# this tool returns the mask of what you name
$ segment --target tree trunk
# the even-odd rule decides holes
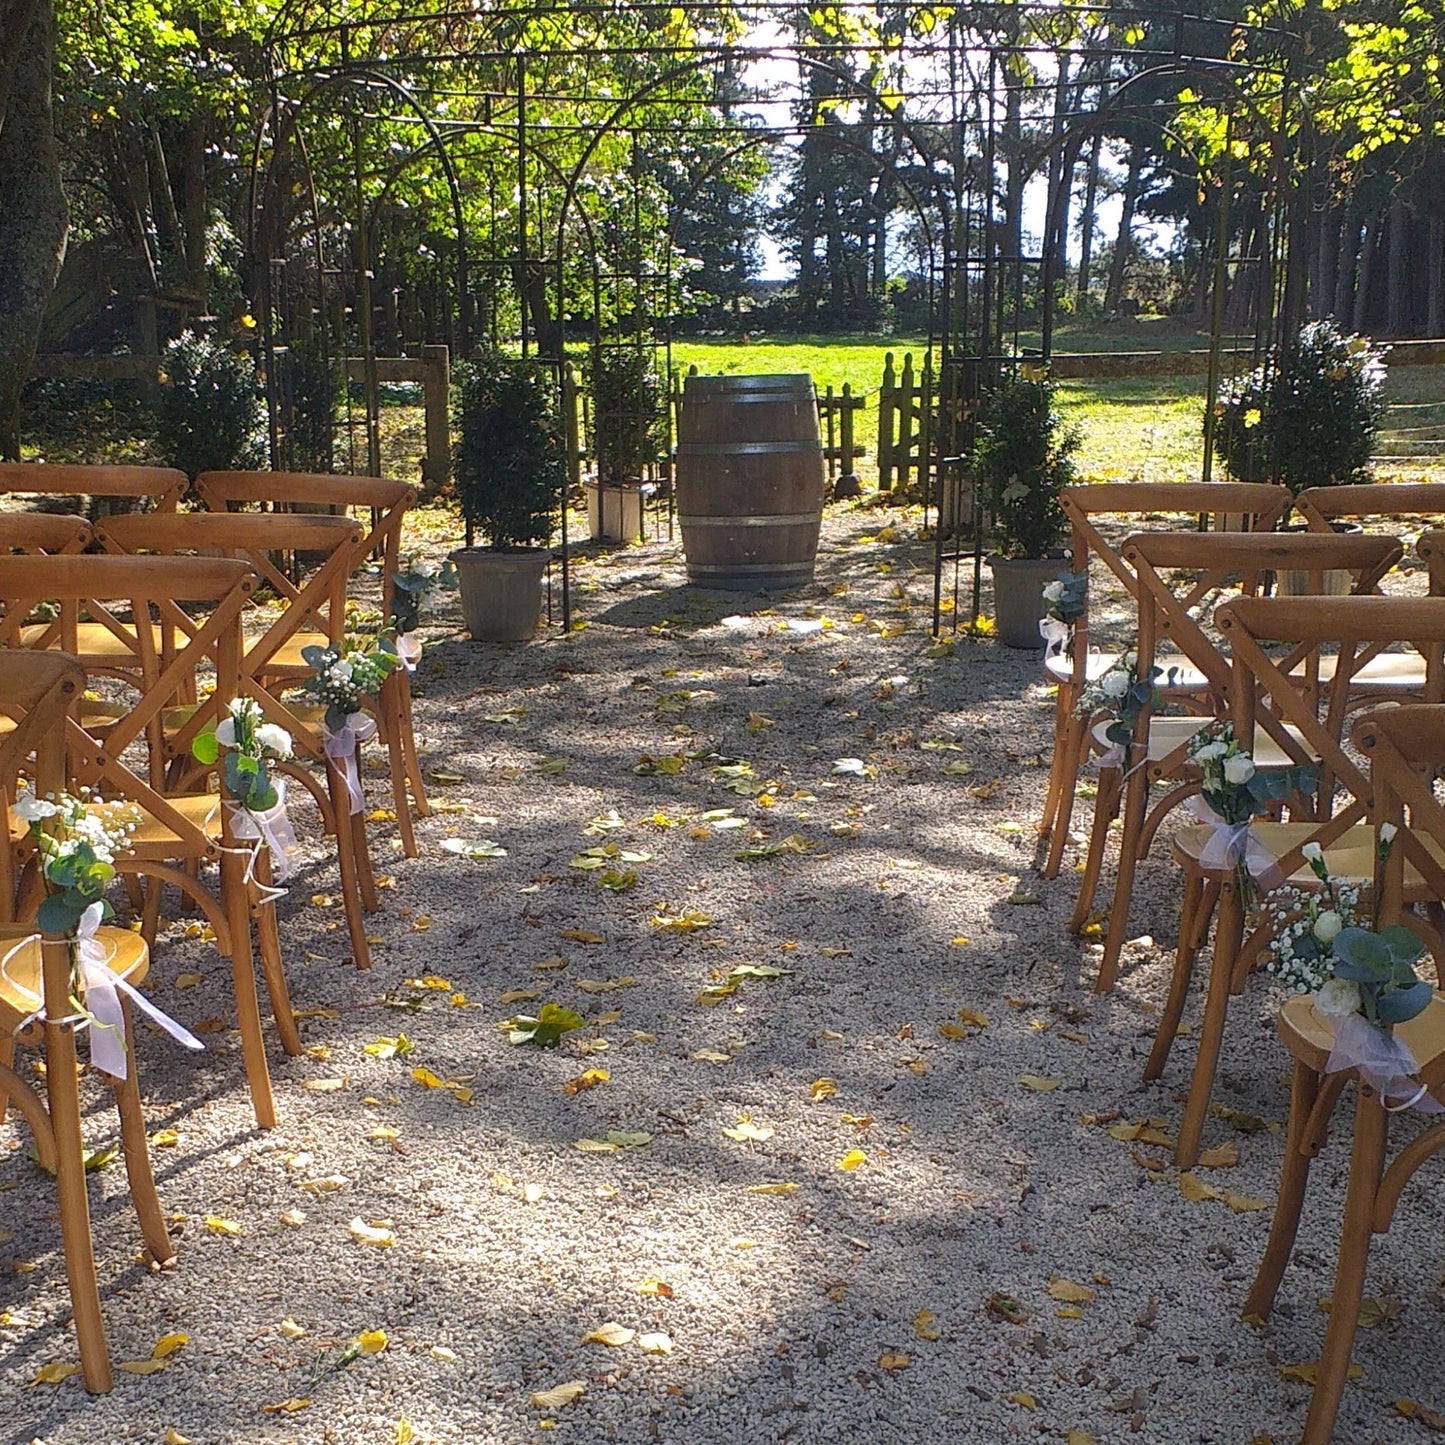
[[[1077,286],[1077,298],[1080,303],[1085,301],[1089,293],[1102,139],[1102,132],[1096,131],[1093,137],[1088,164],[1084,201],[1079,223],[1081,239],[1080,259]]]
[[[1358,201],[1352,196],[1343,207],[1340,218],[1341,234],[1337,254],[1337,265],[1333,307],[1333,314],[1342,326],[1352,313],[1357,263],[1360,250],[1360,235],[1361,217]]]
[[[0,457],[18,457],[18,400],[33,358],[45,310],[64,257],[68,220],[52,117],[52,78],[55,32],[54,0],[0,0]]]
[[[1316,291],[1312,298],[1311,313],[1314,319],[1322,319],[1332,313],[1337,280],[1342,222],[1341,208],[1331,203],[1325,210],[1319,222],[1319,259]]]
[[[1397,198],[1392,202],[1388,215],[1387,234],[1388,240],[1387,255],[1386,334],[1395,339],[1404,338],[1411,331],[1409,299],[1409,248],[1410,214],[1406,205]]]
[[[1427,321],[1426,336],[1438,337],[1445,326],[1445,286],[1442,282],[1442,252],[1445,248],[1445,220],[1433,215],[1429,221],[1426,261],[1427,271]]]
[[[1105,298],[1105,311],[1118,311],[1121,302],[1127,266],[1133,246],[1132,228],[1141,183],[1143,152],[1141,146],[1131,145],[1128,171],[1119,226]]]
[[[1373,215],[1366,218],[1360,250],[1359,267],[1350,328],[1357,333],[1363,331],[1367,324],[1374,257],[1377,247],[1380,225],[1380,217]]]

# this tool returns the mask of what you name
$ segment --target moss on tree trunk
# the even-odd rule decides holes
[[[32,361],[46,305],[63,261],[68,222],[52,116],[52,82],[55,30],[54,0],[0,0],[0,458],[18,456],[18,400]]]

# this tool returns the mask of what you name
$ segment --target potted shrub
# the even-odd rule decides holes
[[[589,529],[594,540],[629,541],[641,536],[643,505],[649,473],[663,446],[662,390],[649,347],[625,347],[598,348],[594,353],[592,372],[593,438],[597,475],[588,485]]]
[[[156,409],[157,445],[166,464],[194,477],[205,471],[255,468],[265,464],[265,405],[253,358],[232,348],[223,338],[187,331],[166,345],[161,364],[162,385]]]
[[[1291,349],[1224,388],[1215,409],[1214,449],[1234,477],[1243,481],[1279,480],[1297,494],[1305,488],[1367,481],[1369,456],[1383,415],[1384,352],[1362,337],[1342,334],[1331,320],[1304,325]]]
[[[450,554],[457,571],[464,620],[474,639],[485,641],[524,641],[535,635],[541,616],[541,579],[550,554],[548,548],[565,478],[564,451],[555,414],[552,379],[545,366],[490,354],[469,366],[460,383],[454,468],[454,491],[467,523],[469,546]],[[486,546],[469,545],[476,534],[486,538]]]
[[[989,505],[999,552],[988,559],[993,573],[997,635],[1008,647],[1035,648],[1040,645],[1039,624],[1045,614],[1044,588],[1057,577],[1068,525],[1058,495],[1075,477],[1072,455],[1081,441],[1078,428],[1065,423],[1056,406],[1056,385],[1042,367],[1025,366],[1000,381],[982,400],[970,463],[980,491]]]

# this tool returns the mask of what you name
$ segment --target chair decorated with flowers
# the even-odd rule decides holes
[[[1099,782],[1089,847],[1070,928],[1078,934],[1089,928],[1114,818],[1120,818],[1118,861],[1096,986],[1101,992],[1113,987],[1128,930],[1135,873],[1167,816],[1198,792],[1198,773],[1189,756],[1191,743],[1201,724],[1200,715],[1160,716],[1161,703],[1181,700],[1166,693],[1170,669],[1182,663],[1204,680],[1209,700],[1229,697],[1232,670],[1218,634],[1207,623],[1210,610],[1229,597],[1254,595],[1269,577],[1286,568],[1349,570],[1357,589],[1368,592],[1401,555],[1399,544],[1385,537],[1219,532],[1138,533],[1123,544],[1122,555],[1136,577],[1140,646],[1136,655],[1124,657],[1084,694],[1082,710],[1092,714],[1091,744],[1098,754]],[[1253,755],[1264,768],[1288,768],[1295,759],[1280,751],[1268,731],[1253,739]],[[1320,665],[1312,661],[1292,687],[1318,686]],[[1153,788],[1168,785],[1163,797],[1153,798]]]
[[[1138,524],[1192,519],[1209,527],[1271,532],[1287,510],[1290,496],[1284,487],[1260,483],[1105,483],[1065,487],[1059,497],[1070,527],[1070,568],[1044,591],[1047,611],[1041,630],[1045,644],[1044,667],[1047,680],[1056,686],[1054,748],[1039,834],[1049,840],[1042,875],[1054,878],[1061,867],[1080,775],[1090,756],[1090,731],[1099,711],[1087,706],[1086,695],[1117,669],[1123,651],[1091,648],[1090,572],[1097,563],[1099,579],[1112,578],[1123,588],[1127,601],[1137,605],[1138,583],[1134,570],[1104,526],[1105,517]],[[1161,690],[1171,698],[1206,700],[1210,692],[1206,678],[1186,659],[1176,659],[1174,677]]]
[[[1438,978],[1442,943],[1432,923],[1410,908],[1445,901],[1445,813],[1431,786],[1445,756],[1445,706],[1410,704],[1376,710],[1356,722],[1352,737],[1370,766],[1371,876],[1347,920],[1329,920],[1328,945],[1300,989],[1277,1013],[1277,1029],[1293,1060],[1289,1121],[1279,1190],[1268,1243],[1244,1308],[1245,1318],[1263,1326],[1270,1313],[1295,1244],[1312,1160],[1325,1145],[1332,1116],[1348,1083],[1355,1085],[1350,1166],[1329,1315],[1301,1445],[1328,1445],[1348,1374],[1372,1235],[1391,1229],[1406,1185],[1418,1169],[1445,1146],[1445,998],[1415,974],[1427,944],[1435,951]],[[1389,1155],[1390,1116],[1413,1108],[1433,1121]]]
[[[148,1257],[157,1266],[175,1258],[151,1173],[146,1127],[134,1068],[132,1006],[139,1006],[185,1046],[200,1050],[201,1043],[151,1007],[136,987],[144,981],[149,959],[146,943],[132,931],[105,926],[103,895],[133,832],[129,811],[66,793],[65,722],[84,690],[86,676],[73,656],[0,650],[0,708],[12,725],[0,738],[0,804],[12,838],[19,839],[37,879],[38,906],[31,920],[0,924],[0,1114],[13,1101],[33,1133],[37,1160],[55,1179],[60,1227],[84,1385],[92,1392],[108,1391],[113,1381],[102,1317],[89,1218],[75,1037],[87,1030],[92,1064],[112,1088],[118,1112],[127,1180]],[[45,1098],[13,1068],[16,1039],[38,1043],[44,1054]]]
[[[1319,894],[1326,876],[1337,887],[1365,888],[1375,876],[1374,835],[1367,823],[1372,785],[1345,741],[1356,698],[1351,679],[1383,645],[1404,641],[1419,656],[1431,701],[1445,696],[1445,599],[1362,597],[1238,598],[1224,605],[1215,619],[1232,655],[1231,716],[1227,733],[1196,739],[1189,749],[1209,812],[1175,835],[1171,849],[1183,873],[1184,897],[1174,972],[1144,1077],[1160,1078],[1175,1040],[1198,956],[1217,912],[1203,1018],[1175,1158],[1180,1167],[1191,1167],[1198,1155],[1232,994],[1241,992],[1250,973],[1270,956],[1271,942],[1286,925],[1266,897],[1282,885]],[[1265,734],[1286,762],[1284,769],[1265,769],[1238,740]],[[1298,685],[1299,663],[1323,655],[1334,658],[1328,681],[1315,689]],[[1289,791],[1298,803],[1288,823],[1271,819]]]

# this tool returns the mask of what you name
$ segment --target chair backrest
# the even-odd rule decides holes
[[[204,619],[193,622],[194,631],[168,655],[158,648],[151,627],[130,628],[139,670],[139,690],[120,713],[109,717],[103,738],[88,733],[74,714],[66,722],[69,773],[76,783],[99,789],[106,796],[131,800],[181,838],[188,852],[201,856],[212,851],[208,837],[166,800],[159,788],[164,766],[162,715],[168,707],[188,704],[199,672],[208,673],[214,689],[192,713],[193,733],[215,718],[240,687],[241,613],[257,586],[254,571],[241,561],[208,558],[88,556],[78,557],[0,557],[0,601],[7,613],[26,612],[42,597],[78,604],[120,632],[127,626],[115,613],[128,610],[133,618],[148,618],[153,607],[173,611],[199,604],[210,609]],[[127,766],[123,756],[136,743],[147,747],[149,781]]]
[[[195,491],[209,511],[224,512],[237,505],[268,507],[275,510],[322,506],[345,509],[367,509],[371,515],[370,528],[358,540],[352,571],[375,555],[383,567],[383,609],[390,614],[394,574],[400,566],[401,531],[405,513],[415,500],[415,490],[404,483],[371,476],[318,474],[294,472],[212,471],[199,474]]]
[[[280,698],[281,689],[269,678],[278,671],[277,654],[302,631],[321,633],[334,645],[344,638],[346,585],[362,534],[362,526],[348,517],[281,513],[190,513],[161,518],[116,517],[96,528],[96,537],[111,553],[175,555],[188,552],[221,552],[246,562],[285,604],[277,615],[266,614],[266,627],[244,642],[241,664],[244,686],[270,720],[286,728],[301,749],[320,756],[318,742]],[[321,559],[299,583],[293,580],[278,562],[278,555],[304,553]],[[193,720],[172,737],[172,747],[186,748],[201,724]]]
[[[26,463],[0,463],[0,491],[30,495],[79,495],[95,498],[123,497],[150,501],[155,512],[173,512],[190,485],[186,473],[170,468],[123,465],[82,465],[30,462]]]
[[[1346,726],[1352,705],[1351,683],[1361,667],[1384,648],[1402,643],[1419,653],[1424,662],[1426,702],[1445,700],[1445,598],[1343,597],[1238,598],[1220,607],[1215,624],[1227,640],[1233,660],[1232,718],[1238,738],[1253,739],[1257,723],[1291,759],[1315,767],[1321,781],[1315,807],[1323,822],[1313,840],[1327,847],[1349,827],[1366,819],[1370,807],[1371,783],[1345,744]],[[1334,669],[1325,686],[1303,687],[1291,676],[1303,656],[1327,650],[1334,650]],[[1287,875],[1302,864],[1298,846],[1281,865]]]
[[[1260,483],[1090,483],[1065,487],[1059,499],[1071,525],[1071,571],[1086,572],[1094,560],[1106,567],[1130,597],[1137,598],[1138,584],[1121,548],[1100,529],[1100,520],[1108,515],[1145,524],[1168,518],[1206,518],[1211,526],[1240,526],[1252,533],[1272,531],[1289,506],[1289,491],[1283,486]],[[1081,686],[1086,674],[1089,643],[1089,594],[1086,590],[1082,614],[1074,625],[1074,682]]]
[[[1445,704],[1404,704],[1376,709],[1357,721],[1351,734],[1355,744],[1369,761],[1373,803],[1371,822],[1395,826],[1396,837],[1379,870],[1379,922],[1397,923],[1403,914],[1405,866],[1407,861],[1414,867],[1435,899],[1445,900],[1445,868],[1439,860],[1445,847],[1445,810],[1431,785],[1445,763]],[[1434,851],[1428,846],[1427,838],[1437,845]]]
[[[1445,595],[1445,531],[1433,530],[1422,533],[1416,544],[1417,555],[1427,564],[1429,592],[1433,595]]]
[[[82,516],[33,512],[0,512],[0,552],[38,555],[49,554],[74,554],[83,551],[93,538],[90,523]]]
[[[1300,492],[1294,501],[1294,508],[1312,531],[1332,530],[1332,523],[1367,517],[1397,517],[1406,516],[1445,517],[1445,483],[1397,483],[1391,482],[1341,485],[1310,488]]]

